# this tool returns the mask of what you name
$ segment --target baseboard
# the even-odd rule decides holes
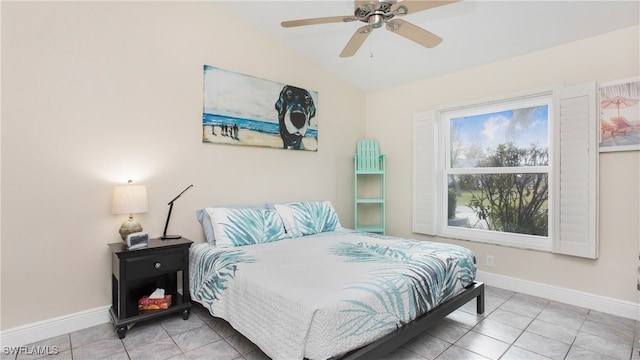
[[[110,306],[101,307],[75,313],[33,323],[5,330],[0,332],[0,343],[3,347],[10,346],[22,346],[46,339],[109,322],[110,322],[109,310]]]
[[[477,278],[481,281],[488,285],[529,295],[541,297],[559,302],[586,308],[618,316],[635,320],[640,320],[640,304],[574,290],[530,281],[486,272],[478,271]]]

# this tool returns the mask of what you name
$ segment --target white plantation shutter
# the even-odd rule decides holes
[[[436,235],[437,193],[437,186],[436,179],[438,159],[437,158],[437,136],[434,115],[434,111],[416,114],[413,116],[413,200],[412,223],[412,232],[430,235]]]
[[[560,89],[556,94],[555,111],[557,121],[554,130],[556,150],[554,157],[555,162],[556,202],[554,217],[553,252],[557,253],[594,259],[598,257],[597,199],[598,193],[597,183],[598,155],[597,138],[598,132],[596,93],[596,83]]]

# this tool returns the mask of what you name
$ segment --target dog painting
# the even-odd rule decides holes
[[[311,119],[315,117],[316,111],[315,105],[310,93],[304,89],[288,85],[285,85],[281,91],[275,107],[278,112],[279,127],[280,135],[283,141],[283,148],[301,149],[302,145],[302,139],[305,135],[309,127]]]
[[[204,143],[212,143],[265,147],[294,150],[318,151],[318,92],[292,85],[284,84],[205,65],[204,74],[203,117],[202,116],[203,133],[202,138]]]

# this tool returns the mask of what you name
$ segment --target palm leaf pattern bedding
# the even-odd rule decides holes
[[[381,314],[371,304],[356,300],[349,299],[344,301],[352,306],[342,311],[345,316],[341,328],[341,336],[348,336],[380,328],[401,327],[439,304],[448,300],[455,295],[454,290],[463,287],[472,282],[475,276],[474,258],[462,257],[458,260],[449,245],[436,249],[438,244],[399,240],[386,245],[361,242],[357,243],[341,242],[332,248],[331,252],[354,262],[376,262],[384,265],[370,272],[371,278],[348,286],[347,289],[374,295],[376,300],[385,311]],[[454,268],[462,264],[463,271],[457,273]]]
[[[250,263],[256,260],[252,257],[248,256],[243,250],[236,250],[216,251],[217,249],[213,247],[209,247],[196,254],[191,253],[190,266],[190,270],[191,278],[203,279],[204,281],[195,283],[191,282],[191,296],[204,301],[208,301],[219,300],[219,297],[227,287],[227,283],[235,278],[240,263]],[[195,264],[199,266],[192,266]]]
[[[207,244],[198,244],[191,247],[191,293],[193,299],[203,304],[215,316],[223,318],[257,345],[269,356],[275,359],[326,359],[365,345],[393,331],[459,293],[474,280],[476,272],[475,259],[471,251],[459,246],[367,234],[345,229],[267,243],[231,248],[218,249]]]
[[[275,204],[274,207],[281,216],[290,237],[298,237],[336,230],[341,228],[340,222],[334,209],[329,201],[321,202],[301,202],[285,204]]]
[[[286,237],[285,229],[280,217],[274,210],[268,209],[244,208],[224,208],[207,208],[206,211],[212,220],[211,222],[215,235],[215,242],[217,247],[235,247],[275,241],[280,240]]]

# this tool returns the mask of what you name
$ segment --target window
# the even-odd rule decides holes
[[[414,232],[593,258],[597,257],[596,201],[597,149],[597,136],[595,84],[581,86],[472,103],[414,115],[414,182],[413,227]]]
[[[546,94],[530,99],[509,100],[499,104],[482,104],[458,110],[441,110],[440,123],[445,135],[440,150],[445,159],[440,182],[444,196],[440,210],[443,235],[551,251],[549,236],[549,194],[550,190],[549,133],[553,118],[549,111],[552,107],[552,95]]]

